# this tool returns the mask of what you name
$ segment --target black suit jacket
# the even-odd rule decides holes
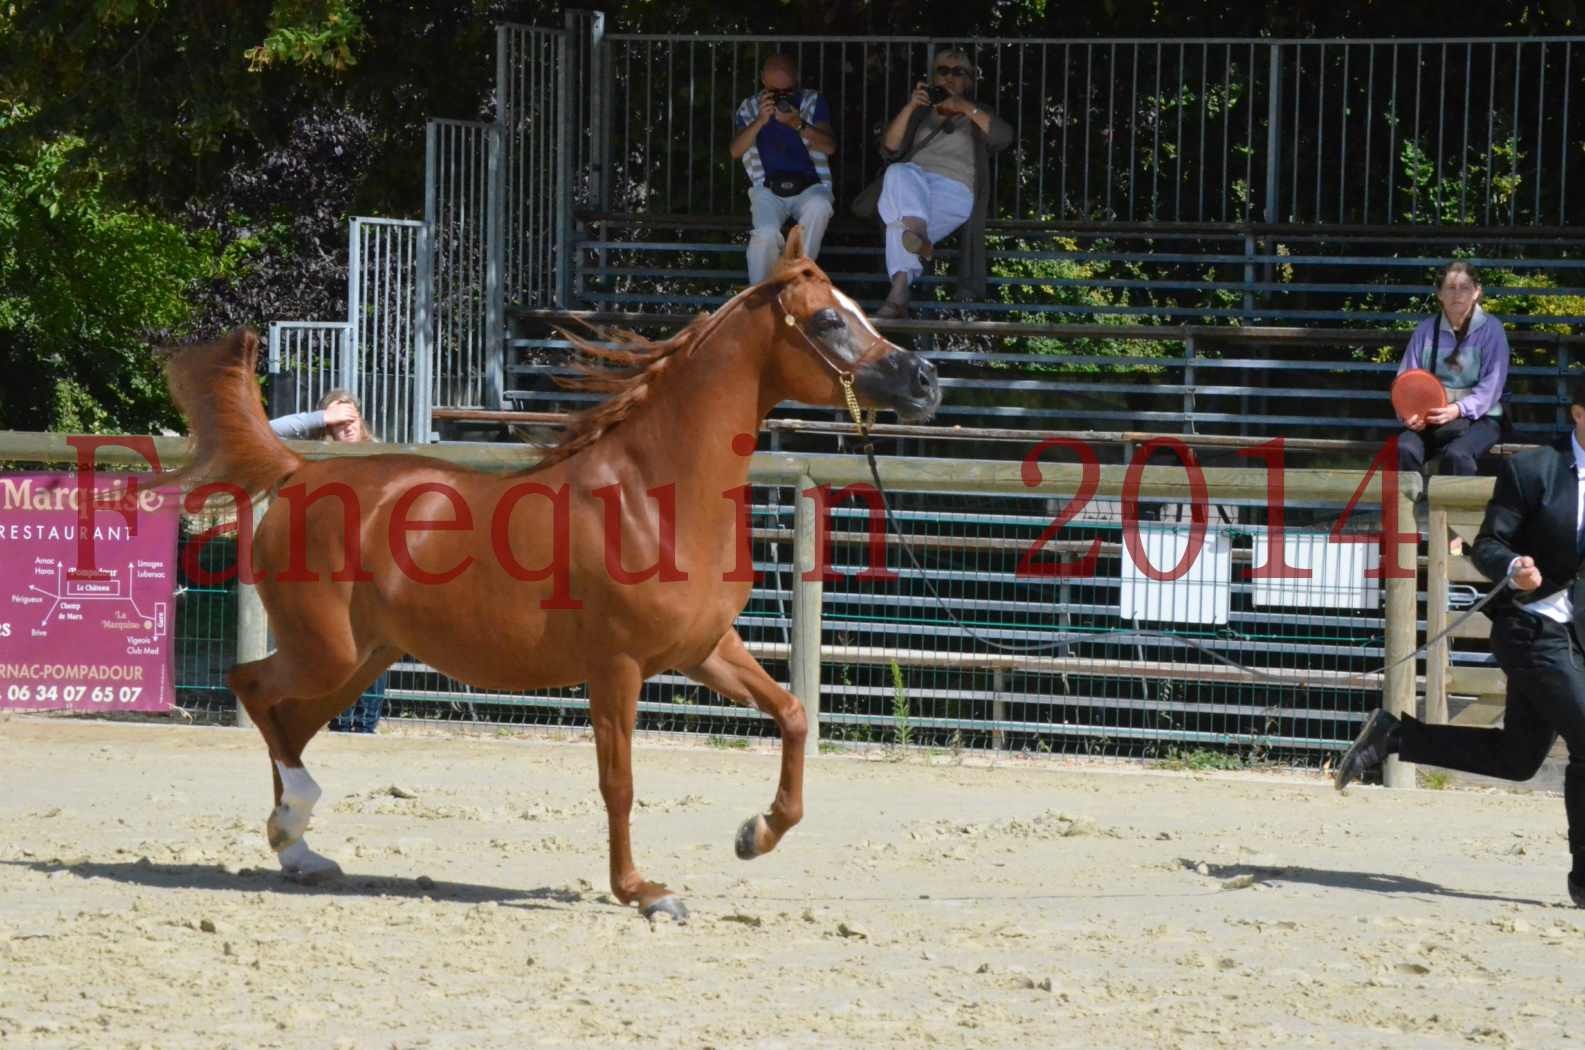
[[[1494,582],[1503,579],[1514,556],[1527,555],[1534,559],[1544,578],[1539,589],[1519,594],[1508,588],[1490,605],[1491,615],[1510,614],[1518,604],[1526,604],[1548,596],[1569,585],[1580,569],[1581,558],[1578,546],[1578,481],[1570,435],[1565,435],[1552,446],[1528,450],[1505,460],[1499,469],[1494,490],[1473,549],[1473,560],[1480,571]]]

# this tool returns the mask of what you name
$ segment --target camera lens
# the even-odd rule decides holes
[[[949,93],[946,89],[936,85],[931,85],[928,89],[928,94],[929,100],[932,105],[937,105],[944,101],[949,97]]]

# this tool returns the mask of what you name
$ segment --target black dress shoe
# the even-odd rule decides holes
[[[1382,709],[1378,709],[1369,716],[1359,734],[1340,762],[1334,776],[1334,785],[1337,790],[1342,790],[1350,783],[1361,778],[1366,772],[1379,766],[1392,751],[1390,746],[1400,725],[1399,719]]]
[[[1576,879],[1574,875],[1570,874],[1568,878],[1568,888],[1569,894],[1574,904],[1578,907],[1585,908],[1585,884]]]

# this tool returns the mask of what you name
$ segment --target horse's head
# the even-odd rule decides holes
[[[774,307],[778,317],[775,364],[785,395],[808,404],[846,405],[842,380],[849,379],[863,408],[894,409],[902,420],[914,421],[929,419],[939,406],[942,394],[935,367],[924,358],[888,341],[876,330],[857,303],[834,286],[824,272],[803,254],[801,228],[795,226],[788,236],[784,253],[767,286],[774,294]]]

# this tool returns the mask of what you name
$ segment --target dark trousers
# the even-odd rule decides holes
[[[1500,613],[1492,630],[1492,650],[1508,679],[1504,725],[1498,729],[1427,724],[1405,719],[1399,753],[1404,760],[1516,781],[1528,780],[1538,771],[1558,735],[1564,737],[1570,756],[1565,772],[1564,797],[1570,848],[1575,858],[1576,872],[1585,872],[1585,740],[1585,655],[1572,627],[1517,609]]]
[[[1430,427],[1418,432],[1406,429],[1398,437],[1398,467],[1403,472],[1420,472],[1427,458],[1440,452],[1442,459],[1438,469],[1440,475],[1472,476],[1476,475],[1476,460],[1498,442],[1501,436],[1501,422],[1489,416],[1474,421],[1461,417],[1437,427]]]

